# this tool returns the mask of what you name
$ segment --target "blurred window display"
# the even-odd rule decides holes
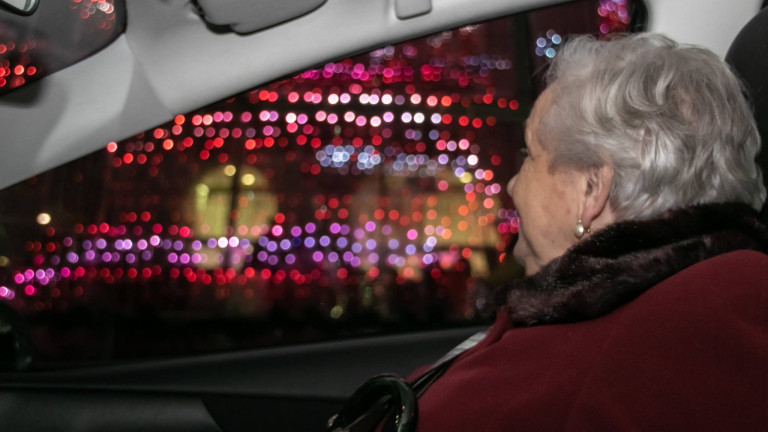
[[[567,35],[589,33],[601,36],[630,29],[629,2],[621,0],[582,0],[445,31],[319,66],[191,112],[120,142],[105,143],[104,149],[0,191],[0,314],[23,322],[35,369],[198,354],[481,323],[484,291],[521,272],[505,253],[517,230],[517,220],[505,186],[522,161],[523,122],[542,85],[542,70]]]

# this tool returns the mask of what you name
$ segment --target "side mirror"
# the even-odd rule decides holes
[[[4,9],[12,13],[24,16],[28,16],[33,14],[37,9],[39,5],[39,0],[0,0],[0,8]]]

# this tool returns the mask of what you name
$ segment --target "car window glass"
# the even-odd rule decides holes
[[[0,329],[9,353],[16,353],[6,368],[41,368],[186,355],[370,335],[441,328],[478,323],[484,296],[479,294],[521,272],[504,253],[517,227],[504,186],[521,162],[522,124],[541,85],[541,70],[568,34],[591,33],[600,36],[630,28],[629,3],[622,0],[583,0],[452,29],[325,64],[191,112],[123,141],[107,143],[104,149],[0,191]]]

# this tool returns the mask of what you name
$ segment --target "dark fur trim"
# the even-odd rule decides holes
[[[661,281],[698,262],[730,251],[746,249],[768,252],[768,228],[759,221],[755,211],[744,204],[713,204],[670,211],[658,219],[639,221],[624,221],[613,224],[579,243],[541,269],[539,273],[521,279],[504,288],[509,315],[515,324],[526,326],[580,321],[603,315],[630,301]]]

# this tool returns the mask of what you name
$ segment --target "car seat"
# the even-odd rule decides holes
[[[768,7],[761,10],[752,20],[748,22],[735,38],[726,56],[726,60],[745,83],[748,96],[753,108],[762,142],[762,148],[757,158],[758,163],[763,173],[763,182],[768,185],[768,134]],[[764,204],[761,214],[764,221],[768,222],[768,205]]]

